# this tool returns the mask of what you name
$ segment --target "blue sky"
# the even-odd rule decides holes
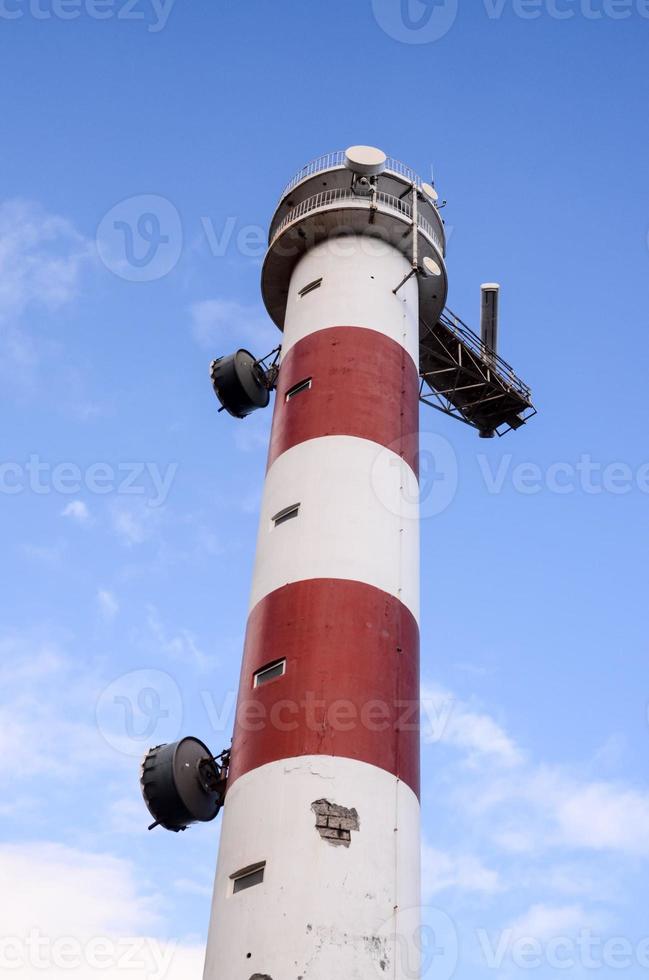
[[[207,375],[210,358],[244,345],[264,354],[279,341],[259,302],[260,242],[283,184],[311,157],[361,141],[376,144],[430,178],[448,201],[450,307],[476,325],[481,281],[502,282],[501,352],[533,387],[540,414],[526,429],[491,443],[424,407],[421,445],[443,478],[424,485],[422,666],[426,714],[423,749],[424,915],[443,941],[429,977],[508,978],[515,975],[556,976],[561,956],[573,958],[572,976],[589,975],[584,935],[600,974],[647,975],[646,864],[649,854],[646,573],[649,478],[644,385],[649,267],[647,3],[635,0],[401,2],[397,0],[262,3],[2,0],[0,42],[6,83],[0,92],[4,142],[0,168],[0,373],[3,421],[0,508],[5,566],[0,643],[2,781],[0,862],[16,889],[1,899],[5,957],[20,963],[19,978],[42,976],[26,936],[36,929],[55,977],[68,975],[55,940],[75,936],[81,977],[118,976],[125,938],[140,937],[138,978],[199,978],[219,824],[178,836],[148,834],[136,766],[147,743],[195,733],[219,751],[229,740],[254,548],[270,412],[240,424],[218,413]],[[108,942],[107,969],[98,971],[90,944],[100,936]]]

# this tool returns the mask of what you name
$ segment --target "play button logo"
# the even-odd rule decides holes
[[[372,0],[373,12],[377,22],[387,35],[400,42],[411,44],[427,44],[442,39],[454,25],[458,12],[458,0]]]

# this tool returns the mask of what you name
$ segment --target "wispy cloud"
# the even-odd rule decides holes
[[[476,710],[447,690],[434,685],[426,685],[422,691],[422,701],[431,706],[448,706],[444,723],[443,733],[440,733],[438,722],[440,716],[438,711],[424,712],[424,722],[423,735],[424,741],[437,741],[440,735],[446,743],[463,751],[467,763],[476,764],[485,757],[489,757],[496,764],[507,767],[519,766],[524,758],[524,754],[498,722],[488,714]]]
[[[87,663],[81,672],[78,661],[66,651],[64,645],[44,637],[48,631],[44,628],[39,630],[13,631],[0,635],[0,752],[4,760],[0,775],[0,780],[18,794],[21,786],[31,785],[35,776],[39,777],[42,792],[47,779],[55,785],[87,778],[89,755],[96,771],[119,768],[121,761],[101,737],[94,718],[94,707],[98,694],[105,682],[93,674]],[[52,697],[52,690],[57,690],[57,697]]]
[[[112,527],[121,543],[129,547],[140,545],[155,537],[164,519],[164,507],[155,508],[148,506],[144,500],[134,500],[131,504],[115,504],[111,506],[111,519]]]
[[[105,620],[112,621],[116,616],[119,610],[119,603],[113,593],[105,589],[100,589],[97,594],[97,598],[101,614]]]
[[[37,372],[45,349],[51,361],[56,348],[51,337],[34,328],[43,313],[55,313],[70,304],[79,294],[84,269],[95,261],[91,243],[64,217],[50,213],[35,202],[18,199],[0,201],[0,378],[7,389],[21,394],[36,389]],[[73,387],[82,387],[75,369],[68,361],[59,366]]]
[[[565,936],[570,935],[582,928],[593,928],[595,924],[592,911],[587,912],[580,904],[560,905],[553,905],[541,903],[536,903],[520,916],[508,924],[506,928],[511,931],[512,937],[522,939],[532,937],[537,940],[544,940],[559,936]],[[600,913],[596,919],[601,923],[602,917]]]
[[[237,348],[248,345],[253,348],[252,352],[258,356],[264,356],[280,343],[281,335],[260,305],[246,305],[233,300],[217,299],[209,299],[194,303],[190,309],[192,334],[199,346],[217,356],[234,352]]]
[[[90,512],[85,502],[78,500],[73,500],[68,503],[61,513],[62,516],[70,519],[81,525],[88,525],[91,521]]]
[[[63,563],[67,553],[68,545],[67,540],[63,538],[51,544],[26,542],[21,547],[23,554],[28,558],[41,564],[53,566],[59,566]]]
[[[77,295],[82,267],[92,259],[92,249],[89,241],[80,234],[69,221],[60,216],[49,213],[36,203],[13,198],[0,203],[0,321],[22,314],[30,305],[51,310],[59,309]]]
[[[530,935],[542,941],[547,936],[570,935],[581,927],[604,929],[617,915],[630,879],[649,857],[649,792],[619,779],[591,779],[588,775],[593,759],[586,759],[582,767],[545,761],[520,744],[504,724],[484,709],[437,685],[428,684],[423,701],[434,707],[424,713],[424,751],[435,772],[434,782],[424,789],[451,820],[439,823],[439,835],[429,826],[429,840],[423,847],[423,897],[444,894],[444,901],[455,902],[458,896],[473,896],[483,910],[478,925],[484,925],[486,906],[501,928],[507,923],[493,897],[505,893],[509,920],[507,928],[512,937]]]
[[[106,853],[96,853],[55,843],[40,842],[0,846],[0,875],[5,884],[0,895],[0,914],[4,937],[12,937],[12,975],[25,980],[43,972],[55,980],[65,980],[74,965],[83,977],[100,976],[106,980],[120,980],[125,970],[136,980],[183,980],[201,975],[203,947],[180,942],[161,917],[159,898],[146,892],[141,878],[132,862]],[[34,961],[34,934],[38,939],[38,965]],[[62,957],[58,951],[62,941],[66,941],[66,954]]]
[[[147,611],[147,623],[149,630],[155,641],[156,649],[174,661],[192,666],[200,671],[208,670],[217,663],[217,658],[204,652],[199,645],[197,638],[191,631],[183,628],[170,631],[163,624],[156,608],[151,605]]]
[[[428,901],[435,895],[451,888],[464,892],[477,893],[491,895],[499,892],[504,888],[499,872],[486,866],[479,857],[473,854],[450,854],[437,849],[425,842],[422,846],[422,876],[424,901]]]
[[[58,645],[50,640],[35,636],[29,637],[17,631],[8,631],[0,636],[0,685],[7,687],[12,684],[21,684],[26,685],[48,680],[51,676],[59,674],[70,666],[70,661]]]

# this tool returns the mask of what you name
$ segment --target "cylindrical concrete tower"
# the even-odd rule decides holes
[[[205,970],[205,980],[403,980],[418,977],[416,921],[420,897],[419,788],[419,543],[417,495],[419,377],[418,353],[421,324],[434,323],[446,300],[443,227],[433,190],[402,164],[364,147],[314,160],[287,186],[273,219],[261,286],[268,312],[284,335],[258,541]]]

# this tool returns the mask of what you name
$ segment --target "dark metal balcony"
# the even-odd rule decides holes
[[[420,351],[421,401],[478,429],[483,436],[500,435],[520,427],[536,413],[532,400],[531,390],[514,372],[510,365],[483,344],[479,337],[456,315],[446,310],[433,327],[421,322]]]

